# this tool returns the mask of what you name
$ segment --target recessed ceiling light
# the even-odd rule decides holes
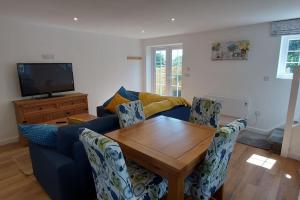
[[[74,21],[78,21],[78,18],[76,17],[73,18]]]
[[[140,31],[143,33],[145,33],[145,30]]]
[[[285,174],[285,176],[287,179],[291,179],[293,177],[289,174]]]
[[[175,20],[175,18],[171,18],[171,21],[174,22]]]

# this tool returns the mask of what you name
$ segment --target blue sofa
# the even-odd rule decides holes
[[[101,106],[97,108],[98,118],[89,122],[76,125],[71,125],[59,128],[57,140],[57,148],[49,148],[35,144],[29,143],[30,154],[31,156],[34,174],[39,182],[52,199],[57,200],[86,200],[95,199],[96,195],[95,190],[94,183],[89,162],[82,144],[79,140],[79,129],[85,127],[101,134],[105,134],[114,130],[119,129],[119,123],[118,118],[115,114],[109,113],[103,110]],[[189,107],[179,106],[151,117],[162,115],[175,118],[186,121],[188,120],[190,111]]]

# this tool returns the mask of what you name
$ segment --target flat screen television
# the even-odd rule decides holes
[[[70,91],[74,91],[74,83],[73,72],[71,63],[17,63],[17,67],[22,97],[46,94],[51,97],[53,93]]]

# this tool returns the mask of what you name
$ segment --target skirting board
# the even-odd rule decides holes
[[[18,142],[19,141],[19,137],[17,136],[13,137],[0,140],[0,146],[12,143]]]
[[[287,157],[292,159],[300,161],[300,156],[292,152],[289,152]]]
[[[247,127],[246,129],[250,131],[255,132],[259,134],[265,135],[270,134],[268,133],[272,130],[265,130],[252,127]]]

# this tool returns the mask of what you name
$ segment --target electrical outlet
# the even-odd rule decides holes
[[[255,116],[259,117],[261,115],[260,111],[255,111],[254,115],[255,113]]]

